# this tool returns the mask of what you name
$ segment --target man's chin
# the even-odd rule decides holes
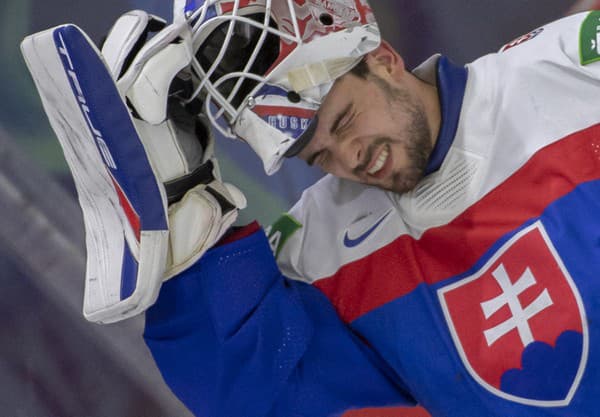
[[[353,181],[366,185],[399,194],[403,194],[412,191],[418,184],[423,177],[422,171],[415,172],[409,175],[397,173],[384,180],[362,179],[354,179]]]
[[[386,184],[384,183],[371,183],[361,182],[362,183],[374,187],[381,189],[385,191],[392,192],[398,194],[403,194],[409,192],[415,188],[418,182],[414,182],[408,183],[404,182],[400,183],[395,182]]]
[[[403,194],[411,191],[416,188],[418,184],[423,177],[423,173],[419,169],[418,173],[414,172],[408,175],[404,174],[395,174],[392,178],[391,184],[389,186],[379,187],[389,191],[399,194]]]

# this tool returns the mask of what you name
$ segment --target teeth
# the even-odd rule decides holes
[[[386,146],[379,155],[377,159],[377,160],[373,166],[368,172],[371,176],[372,175],[376,174],[379,170],[381,170],[385,163],[389,155],[389,152]]]

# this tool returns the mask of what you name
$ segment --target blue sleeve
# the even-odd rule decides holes
[[[184,273],[164,284],[157,302],[146,314],[145,339],[166,382],[182,402],[198,417],[238,417],[338,416],[348,409],[370,406],[409,405],[415,404],[399,381],[392,377],[380,359],[341,322],[326,298],[314,287],[287,279],[279,272],[264,233],[260,231],[244,239],[209,251],[202,260]]]

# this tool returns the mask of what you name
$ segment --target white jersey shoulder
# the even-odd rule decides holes
[[[365,186],[328,175],[304,192],[300,200],[284,218],[292,219],[298,225],[293,231],[281,224],[281,220],[275,223],[269,234],[283,272],[290,277],[311,282],[335,273],[340,266],[371,253],[378,248],[392,241],[403,230],[395,225],[400,221],[393,196],[379,189]]]
[[[447,224],[508,178],[542,148],[571,134],[600,122],[600,108],[597,104],[600,93],[600,53],[596,61],[585,49],[591,46],[591,34],[586,34],[587,26],[598,27],[600,13],[584,13],[571,16],[544,26],[505,46],[497,53],[487,55],[468,65],[468,79],[457,131],[452,145],[440,169],[422,180],[412,192],[400,195],[328,176],[308,189],[286,217],[295,227],[274,227],[271,233],[280,266],[285,274],[292,278],[313,282],[333,275],[343,266],[367,256],[404,235],[417,239],[430,228]]]

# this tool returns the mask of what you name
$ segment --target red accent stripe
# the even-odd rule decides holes
[[[427,230],[419,240],[404,235],[368,256],[344,266],[334,275],[316,282],[315,286],[321,289],[332,302],[345,322],[350,322],[379,307],[410,292],[422,283],[433,284],[467,271],[500,238],[530,219],[539,217],[549,204],[569,193],[579,184],[600,178],[600,124],[571,135],[538,151],[526,164],[481,200],[447,225]]]
[[[221,2],[220,5],[222,11],[221,13],[222,15],[229,14],[233,11],[235,1],[231,1],[229,2]],[[238,10],[248,6],[249,5],[254,1],[252,0],[241,0],[238,6]]]
[[[255,233],[260,229],[259,222],[255,221],[245,226],[239,227],[234,227],[229,230],[215,245],[215,247],[225,245],[240,240],[249,236]]]
[[[252,109],[255,113],[262,117],[282,115],[285,116],[302,118],[309,119],[313,117],[316,112],[315,110],[312,110],[295,107],[273,106],[261,105],[257,105]]]
[[[141,224],[140,219],[138,214],[133,207],[127,197],[118,183],[111,174],[110,177],[113,183],[118,196],[120,204],[124,211],[129,222],[129,223],[133,230],[137,240],[139,243],[141,236]]]

